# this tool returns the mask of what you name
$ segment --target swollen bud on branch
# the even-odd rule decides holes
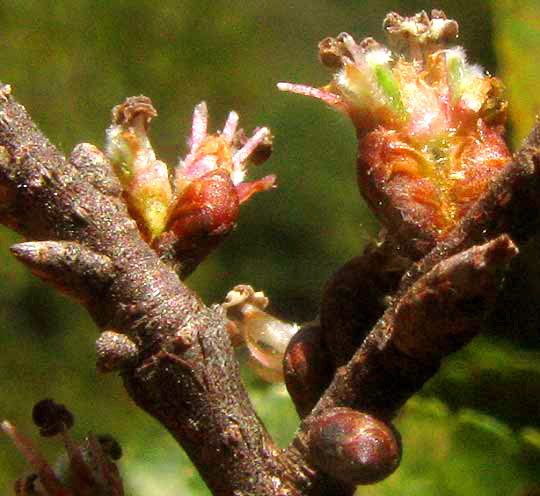
[[[308,424],[304,427],[306,448],[310,462],[337,479],[354,485],[375,483],[384,479],[394,472],[399,465],[401,457],[401,445],[397,431],[392,427],[370,415],[344,407],[336,407],[325,411],[320,415],[310,419]]]
[[[507,104],[502,95],[502,85],[498,80],[485,74],[481,68],[468,63],[463,48],[446,46],[458,33],[457,22],[447,19],[443,12],[434,10],[431,18],[424,12],[407,19],[391,12],[382,24],[396,51],[392,51],[369,37],[357,43],[347,32],[324,40],[319,45],[321,63],[337,70],[331,82],[321,89],[290,83],[279,83],[280,89],[314,97],[347,113],[355,125],[359,142],[357,174],[360,190],[389,233],[408,255],[416,258],[427,252],[436,242],[442,240],[484,193],[499,171],[511,158],[503,138]]]
[[[331,363],[331,356],[324,344],[320,323],[316,320],[304,325],[300,329],[290,340],[283,359],[283,373],[287,389],[294,402],[296,410],[301,418],[305,417],[314,407],[331,381],[334,370]]]
[[[139,350],[137,346],[127,335],[116,332],[112,330],[107,330],[102,332],[96,342],[96,356],[97,354],[96,366],[97,370],[104,373],[116,370],[123,370],[135,365],[139,357]]]

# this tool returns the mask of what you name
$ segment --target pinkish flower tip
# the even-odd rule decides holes
[[[237,185],[242,181],[245,174],[246,162],[248,162],[250,157],[254,154],[258,147],[272,141],[272,136],[268,128],[264,127],[256,131],[254,135],[246,141],[240,149],[233,154],[233,166],[232,179],[234,184]]]
[[[193,114],[192,137],[190,151],[183,161],[181,161],[176,173],[176,179],[177,191],[179,192],[191,181],[202,178],[206,174],[218,169],[226,169],[235,187],[239,187],[240,203],[244,202],[256,192],[269,189],[274,186],[275,177],[271,176],[240,187],[244,180],[247,167],[252,161],[256,163],[256,155],[259,150],[267,148],[271,149],[272,136],[268,128],[264,127],[256,130],[255,134],[249,138],[245,138],[242,130],[238,130],[238,115],[235,111],[230,112],[222,131],[210,136],[207,129],[208,121],[207,105],[203,102],[197,106]]]
[[[330,105],[339,105],[343,103],[343,99],[338,95],[319,88],[315,88],[307,85],[284,82],[279,82],[277,86],[279,90],[300,94],[318,99]]]
[[[207,103],[203,101],[196,106],[193,113],[192,123],[191,146],[192,150],[196,148],[202,141],[207,135],[208,121],[208,109],[206,104]]]
[[[255,181],[245,182],[239,183],[235,188],[238,194],[240,204],[244,203],[247,201],[256,193],[269,190],[277,187],[276,182],[276,175],[269,175]]]
[[[232,111],[229,114],[221,135],[227,142],[227,143],[231,144],[237,131],[237,128],[239,119],[239,115],[236,112]]]

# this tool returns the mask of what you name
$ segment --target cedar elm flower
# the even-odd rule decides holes
[[[168,167],[164,162],[157,160],[146,133],[150,120],[158,114],[147,97],[142,96],[129,99],[124,103],[113,108],[112,115],[112,125],[106,130],[106,154],[113,165],[115,171],[124,189],[124,196],[130,212],[137,222],[143,234],[151,239],[163,231],[166,221],[168,206],[172,200],[173,194],[169,178]]]
[[[124,188],[124,195],[130,214],[137,222],[142,234],[164,258],[177,260],[183,267],[180,272],[185,276],[234,228],[239,212],[239,206],[257,192],[274,188],[275,176],[271,175],[249,182],[244,181],[248,165],[261,163],[270,156],[273,137],[267,128],[257,128],[249,139],[238,126],[238,114],[231,111],[222,131],[215,134],[208,134],[208,112],[205,102],[201,103],[194,109],[189,154],[171,171],[164,162],[157,160],[146,133],[149,122],[157,113],[148,98],[141,96],[129,98],[122,104],[113,109],[113,121],[106,133],[106,152]]]
[[[198,238],[210,236],[220,236],[227,233],[234,227],[238,214],[238,206],[247,201],[255,193],[273,188],[275,183],[275,175],[270,175],[252,182],[244,182],[247,166],[250,162],[256,162],[258,158],[264,159],[269,156],[272,144],[272,136],[267,128],[256,129],[252,138],[246,138],[242,131],[237,131],[238,113],[230,112],[222,132],[212,135],[208,134],[208,113],[206,104],[203,102],[194,109],[190,150],[185,159],[179,161],[174,177],[175,197],[170,206],[166,230],[171,230],[188,245],[192,242],[196,244]]]
[[[447,19],[442,11],[433,10],[431,19],[424,11],[408,19],[392,12],[385,19],[383,25],[393,52],[370,37],[357,43],[347,32],[324,40],[318,45],[322,64],[337,70],[331,82],[322,88],[280,82],[279,89],[317,98],[349,114],[356,129],[359,142],[357,171],[359,187],[366,200],[397,243],[410,256],[417,257],[431,248],[435,242],[442,240],[484,192],[498,172],[511,158],[503,137],[507,104],[502,95],[502,84],[477,66],[469,64],[462,48],[447,46],[458,34],[457,22]]]

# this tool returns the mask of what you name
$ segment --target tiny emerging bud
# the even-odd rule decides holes
[[[283,382],[283,356],[291,338],[298,330],[298,325],[285,323],[264,311],[268,303],[268,298],[261,292],[255,292],[250,285],[239,285],[228,292],[225,303],[221,306],[227,311],[227,317],[232,324],[236,342],[242,342],[246,344],[250,355],[250,364],[260,377],[270,382]]]
[[[384,21],[384,29],[396,51],[391,51],[369,37],[358,43],[347,33],[323,40],[319,46],[321,62],[337,71],[329,84],[320,89],[298,84],[279,83],[280,89],[314,97],[347,113],[355,125],[359,142],[357,172],[360,190],[393,239],[413,258],[417,258],[445,237],[484,193],[497,174],[511,157],[503,138],[507,103],[502,94],[502,84],[478,67],[469,63],[462,48],[446,46],[457,37],[458,27],[455,21],[447,19],[443,12],[434,10],[431,18],[424,12],[409,18],[391,12]]]
[[[339,480],[355,485],[362,484],[371,484],[381,481],[393,473],[399,465],[401,457],[401,445],[397,431],[386,423],[371,416],[345,407],[337,407],[328,410],[310,420],[305,428],[308,456],[311,463]]]

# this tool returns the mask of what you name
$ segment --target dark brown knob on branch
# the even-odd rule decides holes
[[[320,313],[323,345],[326,349],[335,369],[347,363],[387,307],[386,296],[395,292],[402,275],[410,264],[409,260],[403,257],[387,242],[371,243],[366,248],[362,256],[355,257],[345,264],[331,277],[324,290]]]
[[[326,351],[322,347],[321,328],[317,322],[305,325],[293,336],[286,350],[283,362],[284,377],[288,391],[295,404],[298,414],[302,417],[306,416],[312,409],[330,383],[332,375],[332,369]]]
[[[401,445],[398,433],[392,426],[367,414],[344,407],[336,407],[328,410],[310,420],[305,431],[307,435],[306,440],[309,460],[316,466],[339,480],[353,484],[370,484],[378,482],[384,479],[394,472],[398,466],[401,458]]]

